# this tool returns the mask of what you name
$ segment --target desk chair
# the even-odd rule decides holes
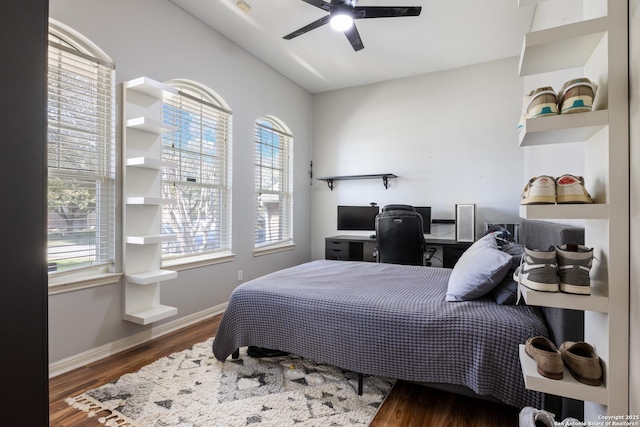
[[[375,221],[377,250],[376,248],[377,262],[422,266],[427,265],[425,257],[426,248],[423,231],[422,216],[417,213],[413,207],[406,205],[388,205],[383,208],[381,213],[377,215]]]

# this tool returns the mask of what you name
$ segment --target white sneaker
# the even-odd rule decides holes
[[[542,176],[533,178],[528,182],[523,191],[521,198],[521,205],[538,204],[556,204],[556,182],[554,178],[543,174]]]
[[[577,176],[566,174],[556,179],[556,188],[557,202],[558,204],[573,203],[593,203],[593,201],[586,189],[584,185],[584,178],[580,176]]]
[[[564,83],[564,84],[558,93],[558,104],[560,107],[561,114],[581,112],[587,112],[592,110],[592,106],[597,92],[597,84],[585,77],[570,80]]]
[[[524,127],[525,120],[533,118],[559,114],[558,104],[557,102],[558,98],[552,87],[542,87],[531,91],[523,97],[522,114],[516,130],[520,131]]]
[[[555,427],[556,423],[554,418],[554,414],[549,412],[531,407],[524,407],[521,411],[519,415],[519,427]]]

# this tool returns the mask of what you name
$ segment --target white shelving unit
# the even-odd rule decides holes
[[[176,234],[162,234],[162,206],[169,204],[174,204],[175,200],[162,198],[162,169],[177,167],[175,163],[162,161],[162,134],[176,131],[176,127],[162,123],[162,100],[178,93],[174,88],[145,77],[140,78],[123,83],[123,162],[125,166],[123,174],[123,183],[125,202],[123,209],[123,265],[125,276],[123,303],[124,319],[138,324],[145,325],[176,315],[177,308],[160,304],[160,282],[177,278],[177,272],[161,269],[161,243],[176,240]]]
[[[585,179],[597,189],[592,205],[546,205],[520,206],[520,216],[527,219],[558,220],[585,220],[585,243],[600,255],[591,270],[592,288],[591,296],[538,292],[520,287],[527,304],[585,311],[585,340],[593,345],[604,366],[604,384],[596,388],[578,382],[566,371],[562,380],[550,380],[537,373],[535,362],[520,347],[520,358],[526,387],[534,390],[585,401],[585,421],[597,422],[601,415],[628,414],[629,254],[629,172],[627,59],[627,8],[622,7],[614,0],[602,0],[607,2],[607,16],[533,32],[525,36],[520,63],[520,77],[544,74],[546,79],[566,69],[582,68],[585,77],[597,82],[599,87],[594,111],[527,120],[518,142],[522,147],[577,142],[584,144]],[[535,4],[538,0],[519,0],[520,7]],[[585,0],[585,11],[590,0]]]

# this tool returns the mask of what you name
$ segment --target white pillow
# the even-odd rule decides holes
[[[486,294],[499,284],[506,275],[511,264],[512,256],[500,250],[493,234],[488,234],[475,242],[470,248],[466,250],[455,265],[449,279],[446,301],[463,301],[476,299]]]

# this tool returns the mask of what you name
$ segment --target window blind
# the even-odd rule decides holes
[[[115,253],[115,98],[114,69],[113,65],[59,43],[56,37],[50,36],[48,59],[48,257],[50,273],[90,267],[113,265]]]
[[[291,152],[292,136],[280,128],[278,124],[271,120],[261,119],[256,122],[255,131],[255,207],[254,242],[256,248],[277,244],[288,243],[292,241],[292,157]]]
[[[231,153],[230,136],[231,116],[230,112],[208,101],[203,95],[181,89],[176,97],[166,101],[163,105],[163,121],[178,128],[175,132],[163,135],[163,159],[177,164],[176,169],[168,169],[163,172],[163,197],[175,199],[175,204],[165,206],[163,210],[163,232],[177,234],[177,241],[163,244],[162,259],[176,258],[216,252],[227,252],[231,250]]]

